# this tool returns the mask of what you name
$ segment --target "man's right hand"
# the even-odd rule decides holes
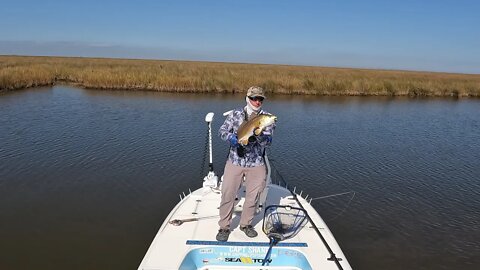
[[[233,134],[229,140],[231,147],[232,147],[236,148],[240,146],[238,142],[238,138],[236,134]]]

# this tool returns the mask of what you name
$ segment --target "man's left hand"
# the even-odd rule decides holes
[[[262,135],[263,131],[261,128],[257,127],[258,128],[255,128],[253,132],[255,136],[258,136]]]

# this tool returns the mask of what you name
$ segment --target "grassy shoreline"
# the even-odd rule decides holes
[[[149,91],[231,93],[243,92],[251,85],[263,86],[267,92],[278,94],[349,96],[433,96],[480,97],[480,75],[445,73],[362,69],[257,64],[147,60],[92,58],[22,56],[0,56],[0,92],[40,86],[47,86],[59,83],[66,83],[92,89],[107,89]]]

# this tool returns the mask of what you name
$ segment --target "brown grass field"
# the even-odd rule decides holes
[[[86,88],[99,89],[137,90],[155,91],[229,93],[243,92],[252,85],[262,86],[267,92],[277,94],[355,96],[359,95],[372,96],[435,96],[480,97],[480,75],[428,72],[359,69],[301,66],[229,63],[117,59],[60,57],[0,56],[0,92],[33,87],[67,83]]]

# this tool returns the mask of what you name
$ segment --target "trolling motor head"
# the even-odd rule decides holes
[[[214,114],[213,112],[209,112],[209,114],[208,112],[205,118],[205,120],[207,123],[211,123],[213,120]]]

